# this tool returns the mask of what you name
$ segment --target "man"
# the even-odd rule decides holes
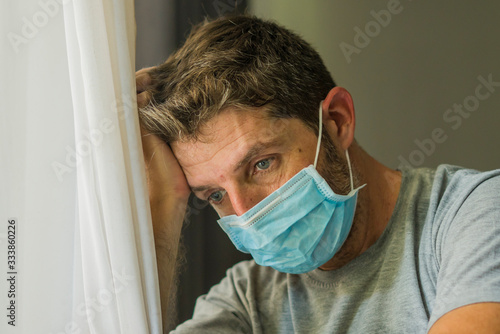
[[[500,170],[482,173],[447,165],[438,168],[396,171],[382,165],[364,151],[354,139],[355,116],[352,98],[346,90],[336,86],[318,54],[301,38],[278,25],[255,18],[240,16],[205,23],[194,28],[186,43],[161,66],[137,72],[140,114],[160,277],[163,306],[170,290],[181,225],[190,191],[200,198],[208,200],[221,217],[219,223],[238,249],[251,253],[255,260],[240,263],[229,270],[227,276],[205,296],[198,299],[193,319],[179,326],[175,332],[314,333],[500,333]]]

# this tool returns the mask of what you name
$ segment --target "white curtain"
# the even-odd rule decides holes
[[[2,37],[0,55],[0,293],[0,333],[161,333],[161,322],[158,286],[151,222],[135,99],[134,60],[135,56],[135,28],[133,0],[23,0],[0,2],[0,32]]]

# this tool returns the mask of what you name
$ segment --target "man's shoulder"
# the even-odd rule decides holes
[[[491,170],[487,171],[481,171],[474,169],[466,168],[459,166],[447,164],[443,164],[436,167],[435,178],[435,183],[439,182],[453,187],[462,186],[474,187],[487,180],[493,179],[493,182],[500,182],[494,178],[500,175],[500,169]]]
[[[478,231],[489,228],[494,220],[499,220],[500,214],[500,170],[482,171],[451,165],[440,165],[435,169],[428,210],[427,211],[423,233],[423,251],[434,254],[436,263],[440,263],[441,253],[447,243],[460,242],[463,246],[473,234],[471,230]]]
[[[500,196],[500,169],[488,171],[481,171],[465,168],[458,166],[444,164],[436,168],[433,182],[431,202],[435,202],[436,214],[440,216],[453,214],[461,208],[463,204],[469,201],[473,201],[493,195]],[[492,203],[484,202],[487,207]]]
[[[433,305],[429,325],[433,324],[442,315],[456,308],[473,303],[500,300],[498,272],[498,254],[500,247],[500,194],[500,170],[480,171],[449,165],[440,165],[435,172],[430,204],[423,236],[420,246],[421,272],[429,276],[424,282],[431,282],[424,285]]]
[[[424,244],[435,244],[437,239],[446,238],[450,227],[468,224],[464,216],[465,211],[478,211],[500,210],[500,169],[488,171],[481,171],[443,163],[436,168],[423,168],[403,170],[403,176],[404,192],[401,196],[404,200],[405,205],[400,205],[400,210],[405,212],[412,217],[412,223],[421,232],[416,234],[419,238],[422,232]]]
[[[403,170],[403,174],[408,180],[408,185],[406,191],[409,191],[430,197],[430,211],[434,210],[438,213],[458,201],[466,201],[471,195],[480,196],[485,193],[495,190],[499,193],[500,185],[500,169],[486,171],[482,171],[449,164],[442,164],[435,168],[423,168]]]

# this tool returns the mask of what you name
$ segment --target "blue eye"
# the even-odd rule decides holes
[[[218,203],[221,202],[224,196],[225,192],[221,191],[217,191],[213,193],[208,197],[208,200],[214,203]]]
[[[269,168],[271,163],[271,159],[264,159],[266,160],[262,160],[256,163],[255,167],[259,169],[260,170],[264,170]]]

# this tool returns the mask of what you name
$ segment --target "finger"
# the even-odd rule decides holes
[[[150,73],[144,73],[140,74],[136,74],[136,92],[139,93],[140,93],[146,90],[151,84],[151,76],[148,74]]]
[[[136,74],[142,73],[144,72],[148,72],[154,68],[156,67],[154,66],[150,66],[152,67],[143,68],[137,71]]]
[[[146,91],[139,93],[137,96],[137,104],[139,108],[144,107],[148,105],[152,97],[152,95],[150,91]]]
[[[140,93],[146,90],[151,84],[151,77],[149,73],[150,70],[154,68],[155,67],[150,67],[148,68],[144,68],[136,72],[136,87],[137,93]]]

